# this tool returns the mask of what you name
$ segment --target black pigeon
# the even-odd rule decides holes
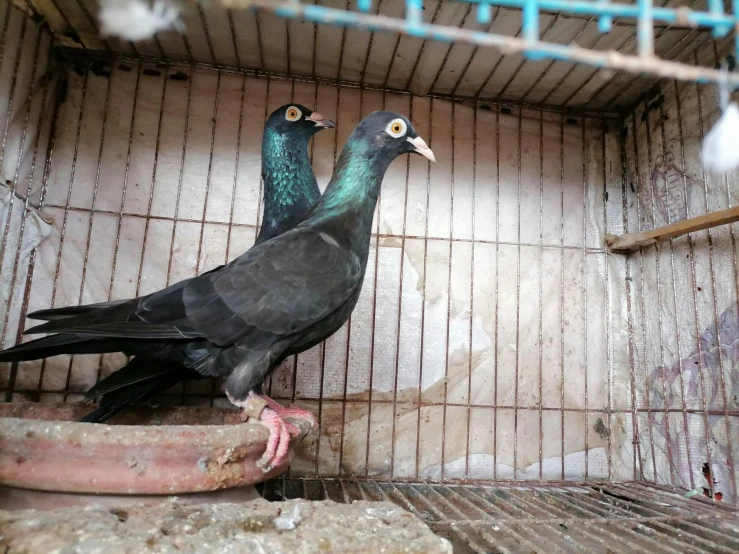
[[[346,322],[355,306],[361,290],[367,263],[373,215],[382,178],[391,161],[402,153],[417,152],[434,161],[433,153],[418,135],[407,118],[391,112],[375,112],[363,120],[352,133],[340,156],[326,192],[302,222],[290,231],[258,245],[217,271],[180,282],[156,293],[84,315],[48,322],[26,332],[72,333],[117,342],[117,350],[182,364],[205,376],[227,376],[224,388],[232,403],[249,411],[249,401],[257,397],[267,376],[288,356],[305,351],[332,335]],[[266,471],[281,463],[287,453],[290,429],[278,412],[279,406],[272,402],[260,412],[260,420],[270,429],[270,441],[260,464]]]
[[[300,222],[320,197],[320,193],[308,154],[308,143],[319,130],[336,127],[334,122],[299,104],[289,104],[276,109],[268,118],[262,140],[262,176],[264,184],[263,222],[255,243],[259,244],[293,227]],[[87,398],[101,397],[100,406],[85,417],[82,421],[99,422],[107,420],[123,408],[148,401],[181,381],[205,378],[201,374],[183,365],[176,355],[171,361],[164,354],[149,359],[144,350],[126,366],[100,382],[88,391]],[[123,350],[128,354],[132,353],[129,346],[118,339],[98,339],[85,335],[77,335],[64,333],[27,342],[0,353],[0,362],[32,360],[64,353],[73,354],[112,352]],[[29,318],[51,321],[88,314],[98,310],[111,308],[129,300],[36,311]],[[207,273],[221,270],[221,266]]]

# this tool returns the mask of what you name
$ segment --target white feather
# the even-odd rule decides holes
[[[739,167],[739,106],[735,103],[730,103],[711,131],[704,137],[702,152],[703,165],[708,172],[722,173],[731,171]]]
[[[117,36],[127,40],[138,41],[152,37],[157,32],[182,25],[179,17],[181,8],[176,4],[167,0],[155,0],[151,2],[143,0],[101,0],[101,8],[99,14],[102,34]]]

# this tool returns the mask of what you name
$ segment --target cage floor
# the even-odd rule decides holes
[[[324,479],[281,479],[270,481],[258,487],[264,498],[275,501],[299,498],[349,503],[355,500],[384,500],[393,502],[424,520],[434,531],[452,542],[455,554],[484,553],[552,552],[557,553],[573,552],[632,553],[637,551],[659,553],[730,553],[739,550],[739,521],[731,508],[686,500],[682,497],[656,488],[638,484],[579,486],[523,487],[519,486],[453,485]]]

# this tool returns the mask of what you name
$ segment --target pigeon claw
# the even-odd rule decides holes
[[[264,473],[268,473],[283,462],[288,453],[291,432],[288,430],[288,426],[295,428],[296,427],[284,421],[278,413],[270,408],[266,408],[262,411],[260,422],[268,428],[269,432],[269,436],[266,449],[264,453],[257,463]]]
[[[290,439],[301,435],[301,428],[286,420],[286,418],[297,418],[309,421],[313,430],[317,429],[317,419],[313,414],[294,405],[284,407],[265,395],[260,395],[250,392],[245,401],[237,401],[227,392],[228,399],[235,405],[243,409],[241,416],[242,421],[257,420],[267,428],[269,432],[266,450],[257,463],[264,473],[268,473],[283,463],[288,454]]]

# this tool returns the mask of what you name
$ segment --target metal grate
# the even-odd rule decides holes
[[[318,134],[311,151],[320,186],[326,187],[337,152],[361,116],[383,107],[409,114],[440,160],[434,167],[417,158],[396,161],[386,177],[376,215],[365,289],[350,322],[325,344],[292,359],[278,370],[267,389],[274,398],[297,402],[319,415],[320,431],[305,444],[290,472],[307,480],[282,480],[279,487],[350,497],[386,495],[430,519],[435,527],[478,552],[532,548],[679,551],[736,550],[735,536],[717,514],[730,511],[662,493],[657,487],[722,494],[725,504],[736,504],[736,457],[739,378],[734,350],[738,336],[736,228],[698,233],[624,258],[606,253],[603,235],[645,229],[739,203],[739,175],[705,176],[699,162],[700,139],[718,114],[713,87],[664,80],[623,120],[556,101],[561,107],[449,97],[438,91],[422,98],[389,87],[390,60],[379,83],[343,82],[348,66],[325,59],[313,40],[310,77],[274,76],[238,63],[228,65],[152,60],[138,52],[55,50],[48,32],[5,1],[0,4],[0,169],[14,196],[3,220],[2,259],[2,344],[19,340],[28,310],[134,296],[199,273],[236,256],[252,244],[260,213],[259,148],[264,117],[290,100],[313,106],[338,123],[337,131]],[[87,388],[123,362],[120,355],[52,359],[0,368],[0,387],[9,401],[78,400]],[[583,89],[591,100],[626,89],[573,66],[539,98],[578,98]],[[227,405],[214,382],[172,390],[165,403]],[[437,78],[460,60],[457,45],[439,50],[423,42]],[[712,66],[721,56],[720,44],[708,41],[689,59],[698,67]],[[333,54],[353,47],[356,36],[340,29]],[[557,63],[543,66],[526,88],[534,92]],[[519,58],[497,82],[511,82],[528,61]],[[44,228],[50,233],[33,251],[23,238]],[[646,81],[628,79],[627,89],[643,91]],[[613,485],[616,481],[650,482],[651,487]],[[609,102],[574,102],[587,108],[612,106]],[[403,483],[428,478],[450,486]],[[481,484],[493,481],[512,484],[503,490]],[[399,65],[405,77],[426,73]],[[366,35],[371,44],[380,44],[380,34]],[[704,465],[717,483],[704,482]],[[212,38],[213,54],[226,46]],[[580,75],[566,87],[567,75]]]
[[[690,59],[691,51],[715,40],[723,57],[735,49],[735,32],[722,36],[737,16],[729,2],[670,0],[656,3],[649,17],[635,17],[653,2],[627,3],[591,2],[508,2],[425,0],[417,22],[418,6],[406,12],[404,1],[376,0],[368,10],[368,3],[355,0],[319,0],[304,2],[235,0],[200,4],[189,1],[182,17],[187,33],[163,32],[146,41],[134,43],[99,36],[96,0],[22,0],[48,21],[57,40],[67,46],[129,55],[139,60],[167,60],[249,70],[289,77],[302,76],[411,92],[418,95],[439,94],[461,98],[501,100],[615,112],[630,107],[663,76],[716,81],[720,76],[711,64],[694,67]],[[538,28],[539,42],[530,40]]]
[[[427,522],[436,533],[449,539],[456,553],[558,552],[595,552],[630,553],[636,551],[677,553],[698,552],[730,553],[739,550],[739,531],[735,511],[697,503],[657,489],[637,484],[553,487],[520,487],[477,485],[451,485],[322,479],[276,479],[258,487],[264,498],[277,501],[300,498],[348,503],[357,500],[381,500],[393,502]]]

